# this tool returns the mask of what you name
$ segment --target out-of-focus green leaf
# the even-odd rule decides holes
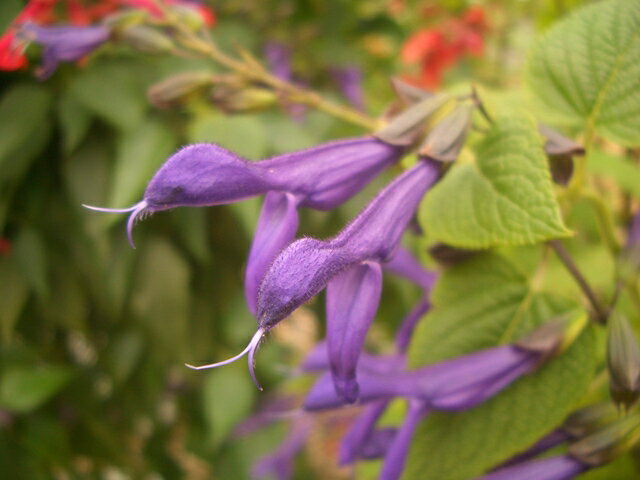
[[[553,192],[550,174],[541,139],[534,121],[526,116],[501,116],[496,118],[486,135],[476,147],[477,158],[475,163],[459,163],[428,194],[419,212],[426,230],[432,238],[454,246],[473,248],[510,245],[525,245],[569,234],[561,218],[559,208]]]
[[[208,237],[206,215],[206,210],[193,208],[178,209],[173,213],[173,217],[177,226],[177,233],[190,254],[200,263],[205,264],[211,260],[212,249]]]
[[[640,145],[640,90],[639,86],[640,70],[640,5],[637,0],[608,0],[594,3],[577,11],[571,16],[557,24],[536,42],[529,59],[527,76],[530,88],[550,119],[580,127],[588,131],[594,130],[602,136],[628,146]]]
[[[23,7],[21,0],[3,0],[0,4],[0,32],[4,32],[8,26],[14,19]]]
[[[36,231],[29,227],[24,227],[19,233],[14,242],[15,248],[15,258],[31,288],[43,299],[49,298],[50,290],[46,252],[46,247],[41,237]]]
[[[168,360],[184,361],[188,343],[188,318],[190,299],[189,291],[190,271],[187,263],[177,250],[170,244],[162,240],[146,239],[140,264],[137,269],[135,288],[136,294],[132,300],[132,305],[136,315],[144,325],[154,342],[153,349]]]
[[[63,135],[63,148],[65,153],[70,153],[78,146],[88,132],[92,119],[91,112],[85,107],[74,97],[67,93],[60,98],[57,108],[57,112]]]
[[[566,352],[549,362],[534,373],[522,378],[490,400],[468,411],[457,413],[438,413],[430,415],[417,430],[404,478],[463,480],[481,475],[485,471],[528,447],[559,424],[576,405],[586,391],[595,367],[594,340],[591,330],[584,332]],[[438,282],[432,297],[434,307],[418,328],[411,345],[410,358],[413,366],[436,362],[518,339],[532,328],[576,308],[576,304],[563,298],[532,290],[529,278],[508,262],[496,255],[488,254],[447,270]]]
[[[122,384],[127,380],[138,363],[144,348],[144,340],[142,336],[138,331],[132,330],[128,330],[115,335],[112,339],[106,353],[105,357],[106,361],[110,368],[114,382],[117,384]]]
[[[245,365],[236,364],[223,368],[218,369],[205,373],[206,377],[202,391],[203,408],[209,431],[210,440],[213,445],[217,445],[230,433],[234,426],[250,412],[256,390],[249,376]]]
[[[19,167],[14,164],[19,159],[27,161],[32,158],[19,155],[16,159],[15,154],[19,154],[21,148],[28,148],[29,144],[33,142],[33,136],[37,135],[38,131],[44,128],[49,128],[46,121],[51,103],[51,94],[43,87],[31,84],[18,84],[6,92],[0,101],[0,145],[0,180],[7,175],[7,162],[13,162],[12,171]]]
[[[72,374],[70,368],[58,366],[48,366],[4,365],[0,377],[0,407],[16,413],[27,413],[37,408],[59,392],[71,378]]]
[[[87,299],[85,291],[82,287],[74,269],[70,269],[68,264],[57,263],[51,262],[53,272],[52,279],[49,283],[51,291],[51,296],[45,308],[44,316],[45,316],[60,325],[70,329],[75,329],[82,330],[86,327],[85,322],[90,308]]]
[[[8,343],[11,339],[14,326],[25,304],[28,297],[28,286],[13,258],[0,258],[0,342],[4,344]]]
[[[234,115],[226,116],[217,112],[212,112],[200,116],[191,124],[188,133],[189,141],[195,143],[200,142],[217,143],[233,152],[250,159],[256,160],[265,155],[268,144],[267,131],[266,126],[254,115]]]
[[[124,133],[118,145],[114,177],[108,204],[114,206],[127,206],[140,200],[144,188],[154,173],[165,161],[175,147],[177,142],[175,134],[164,124],[157,120],[148,119],[137,128]]]
[[[640,198],[640,167],[636,164],[623,157],[605,152],[594,148],[587,151],[587,163],[590,170],[600,175],[612,178],[623,190]]]
[[[95,64],[79,73],[74,79],[67,93],[93,113],[120,130],[128,131],[138,127],[143,120],[147,104],[144,89],[139,82],[140,66],[130,62],[120,61],[103,61],[103,62]]]

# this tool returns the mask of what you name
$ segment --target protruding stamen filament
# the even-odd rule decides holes
[[[226,360],[207,365],[195,366],[188,364],[184,364],[189,368],[196,370],[200,370],[220,367],[234,362],[248,354],[248,361],[250,374],[254,383],[259,390],[263,390],[256,377],[254,369],[254,357],[261,340],[263,336],[266,332],[263,328],[259,328],[243,351],[236,355]]]
[[[131,213],[127,222],[127,236],[130,246],[135,249],[135,245],[133,241],[132,231],[136,221],[145,217],[145,214],[149,213],[146,209],[149,205],[144,200],[130,207],[122,209],[116,209],[92,206],[83,204],[82,206],[91,210],[108,213]]]

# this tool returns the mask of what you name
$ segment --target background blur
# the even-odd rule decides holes
[[[260,394],[252,384],[244,361],[215,371],[192,372],[182,364],[213,362],[239,352],[256,327],[243,301],[242,273],[261,199],[220,207],[162,212],[135,227],[137,251],[126,243],[123,215],[100,214],[81,208],[81,203],[122,208],[138,201],[150,176],[178,146],[196,142],[216,142],[252,160],[364,132],[315,111],[292,112],[276,103],[216,106],[209,95],[193,95],[171,109],[158,109],[147,100],[147,88],[168,76],[186,71],[217,72],[219,67],[205,60],[143,54],[127,48],[106,47],[79,65],[63,65],[47,82],[38,82],[32,72],[39,59],[37,48],[29,49],[31,67],[17,72],[0,72],[0,477],[15,479],[135,478],[240,479],[248,477],[252,462],[283,439],[282,424],[240,437],[232,430],[289,379],[302,355],[322,333],[321,301],[316,301],[277,328],[258,354],[257,373],[266,390]],[[366,112],[379,116],[393,96],[388,79],[396,74],[431,90],[474,82],[494,88],[518,88],[525,53],[535,34],[581,2],[576,0],[510,1],[340,0],[209,0],[217,20],[210,32],[227,52],[241,45],[262,59],[265,46],[275,42],[289,47],[295,79],[337,100],[347,101],[334,73],[349,66],[362,71]],[[336,433],[320,422],[296,471],[300,478],[341,478],[350,473],[335,470]],[[371,338],[383,344],[420,292],[400,281],[385,280],[384,297]],[[300,232],[323,238],[336,232],[394,172],[389,172],[340,210],[328,213],[304,211]],[[3,31],[26,3],[20,0],[0,1],[0,27]],[[306,380],[288,380],[286,390],[292,394],[304,392]]]

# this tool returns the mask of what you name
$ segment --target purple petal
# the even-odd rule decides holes
[[[365,338],[378,307],[382,286],[382,274],[380,264],[371,262],[365,262],[354,266],[332,279],[329,283],[327,289],[327,343],[330,365],[336,390],[339,396],[349,403],[355,402],[358,395],[358,387],[356,379],[356,368],[359,356],[364,344]]]
[[[386,427],[373,430],[362,446],[358,458],[368,460],[384,457],[388,451],[398,433],[398,429],[393,427]]]
[[[387,400],[381,400],[365,406],[361,414],[355,419],[346,435],[342,439],[339,452],[339,465],[345,465],[355,462],[358,458],[365,457],[363,451],[368,440],[371,436],[377,422],[386,409],[389,403]]]
[[[278,192],[269,192],[266,196],[262,208],[250,250],[245,276],[245,297],[251,313],[255,314],[259,285],[267,270],[273,260],[284,246],[291,242],[295,236],[298,226],[297,198],[290,193]]]
[[[422,317],[429,311],[431,304],[427,297],[423,297],[403,320],[396,334],[395,343],[398,351],[405,352],[409,345],[415,327]]]
[[[437,179],[439,168],[437,164],[427,161],[421,161],[416,166],[400,175],[376,196],[354,221],[333,239],[326,241],[305,238],[289,244],[275,259],[261,283],[258,299],[258,320],[261,327],[270,328],[323,289],[332,278],[351,266],[364,261],[383,261],[395,250],[406,227],[424,194]]]
[[[49,77],[55,70],[60,62],[72,62],[78,60],[97,48],[107,41],[110,35],[110,30],[103,26],[63,26],[43,27],[30,23],[26,23],[21,28],[19,35],[27,40],[33,41],[43,46],[43,65],[39,75],[43,79]]]
[[[414,401],[410,403],[407,415],[401,427],[395,436],[385,456],[383,466],[379,478],[381,480],[395,480],[399,479],[404,469],[406,460],[416,428],[424,416],[428,413],[428,409],[423,403]]]
[[[292,79],[291,66],[291,51],[288,46],[278,42],[271,41],[266,43],[264,49],[264,53],[269,69],[273,75],[282,80],[289,81]]]
[[[301,206],[324,210],[335,208],[356,194],[383,170],[398,160],[404,152],[403,148],[387,144],[371,136],[366,136],[331,142],[270,158],[258,163],[270,176],[273,188],[294,193],[301,198]]]
[[[385,270],[407,279],[421,287],[426,291],[430,291],[437,277],[437,274],[428,270],[418,262],[416,258],[404,247],[400,247],[384,265]]]
[[[367,352],[361,352],[358,364],[358,368],[373,373],[386,373],[403,370],[405,366],[406,360],[405,356],[400,354],[394,355],[384,355],[386,356],[368,354]],[[322,372],[330,368],[329,359],[326,342],[319,342],[309,353],[303,361],[301,368],[302,371],[307,373],[312,372]]]
[[[501,469],[487,475],[478,478],[475,480],[568,480],[587,470],[588,466],[583,464],[576,459],[568,455],[561,455],[523,463]]]
[[[219,146],[212,144],[193,144],[182,149],[170,157],[156,173],[148,185],[143,197],[153,211],[162,210],[182,206],[208,206],[234,202],[246,198],[266,193],[272,188],[262,169],[255,164],[248,161]]]

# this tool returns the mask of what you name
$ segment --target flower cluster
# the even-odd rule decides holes
[[[111,21],[118,15],[138,11],[156,21],[162,21],[163,12],[153,0],[109,0],[93,3],[82,0],[30,0],[0,38],[0,70],[18,70],[28,65],[24,50],[26,44],[35,43],[43,47],[43,66],[38,72],[39,78],[48,78],[61,62],[76,62],[95,50],[113,37],[119,26],[117,21]],[[167,0],[167,5],[174,9],[179,9],[187,15],[196,15],[199,21],[209,26],[214,25],[215,17],[211,10],[193,0]],[[134,25],[127,29],[139,28]]]

